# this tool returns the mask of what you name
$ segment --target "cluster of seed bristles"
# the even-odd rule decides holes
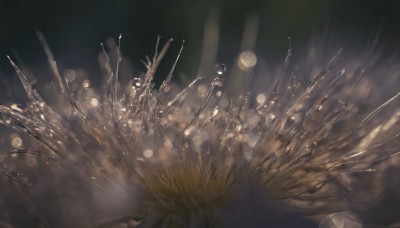
[[[43,37],[39,35],[49,59],[50,66],[55,77],[53,84],[56,101],[49,105],[47,98],[34,88],[24,72],[9,58],[24,87],[28,100],[24,106],[0,105],[0,123],[16,131],[2,142],[1,159],[2,186],[8,180],[9,191],[0,192],[20,202],[19,215],[12,211],[0,213],[0,221],[13,223],[18,216],[27,216],[28,221],[47,226],[67,224],[71,226],[106,225],[134,220],[148,225],[185,226],[195,223],[209,226],[219,208],[239,194],[242,185],[251,183],[265,192],[265,197],[280,200],[305,215],[330,213],[350,210],[349,204],[358,193],[353,190],[359,173],[376,173],[381,163],[398,154],[400,112],[394,105],[400,93],[378,99],[370,106],[368,98],[377,94],[373,79],[365,78],[367,67],[373,67],[372,63],[359,64],[345,63],[339,51],[324,67],[315,66],[312,70],[319,70],[319,74],[313,75],[292,72],[290,62],[292,52],[291,48],[281,69],[259,97],[250,89],[233,100],[226,94],[225,65],[217,64],[215,71],[199,76],[182,91],[172,81],[182,49],[163,83],[156,89],[153,82],[156,70],[172,41],[168,40],[163,48],[145,61],[146,73],[127,82],[122,81],[120,74],[122,55],[118,45],[107,50],[103,47],[103,65],[105,73],[105,89],[92,89],[87,79],[72,79],[59,73],[56,63]],[[0,207],[12,207],[5,200]],[[370,202],[364,199],[360,204]]]

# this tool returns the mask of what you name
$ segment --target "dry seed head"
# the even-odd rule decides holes
[[[374,56],[359,65],[356,60],[343,63],[340,51],[323,67],[316,65],[299,73],[291,71],[290,64],[293,49],[289,49],[286,59],[275,77],[260,77],[255,80],[269,87],[259,93],[257,88],[232,99],[225,92],[226,85],[235,81],[224,79],[226,68],[224,64],[217,64],[211,79],[200,75],[182,91],[171,82],[182,48],[165,80],[158,89],[154,88],[153,77],[172,40],[168,40],[164,47],[158,52],[159,39],[154,57],[145,61],[146,73],[133,78],[125,84],[119,76],[123,61],[118,45],[111,44],[110,51],[103,47],[102,64],[105,75],[105,89],[92,88],[89,80],[73,70],[62,76],[42,35],[38,35],[49,58],[50,65],[55,78],[56,102],[51,105],[35,90],[23,71],[10,59],[27,93],[28,101],[25,107],[0,105],[1,123],[19,132],[7,138],[1,151],[4,179],[13,182],[9,187],[16,191],[4,193],[22,202],[22,214],[36,218],[36,223],[46,226],[69,226],[110,225],[135,220],[143,225],[188,226],[194,223],[209,226],[220,208],[240,195],[240,185],[253,185],[264,190],[266,198],[277,199],[300,210],[303,215],[339,212],[352,209],[348,203],[355,199],[361,207],[372,200],[353,197],[361,192],[356,187],[359,173],[374,173],[379,164],[397,153],[399,145],[397,140],[399,116],[397,109],[390,106],[398,98],[398,94],[384,100],[381,95],[376,97],[374,108],[368,104],[367,96],[376,95],[373,79],[365,78],[365,66],[373,66]],[[247,175],[254,181],[247,182],[238,177]],[[315,60],[305,59],[305,69]],[[380,195],[379,187],[370,197]],[[5,217],[10,218],[17,215],[8,213]],[[50,197],[53,201],[50,206],[46,203]],[[252,70],[247,69],[241,72],[247,74]],[[263,71],[262,75],[273,75]],[[59,209],[54,216],[54,208]],[[11,223],[13,219],[4,219]],[[246,175],[239,174],[244,170]]]

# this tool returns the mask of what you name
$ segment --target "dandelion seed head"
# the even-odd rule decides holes
[[[305,69],[291,69],[291,48],[278,73],[262,72],[253,84],[263,85],[244,92],[237,97],[230,97],[228,89],[230,81],[225,64],[217,63],[213,72],[205,72],[182,89],[171,81],[181,53],[182,47],[163,83],[157,88],[153,82],[156,70],[172,41],[168,40],[160,50],[158,39],[155,55],[144,61],[147,71],[124,81],[118,69],[124,60],[120,49],[121,41],[107,40],[99,59],[104,72],[104,86],[97,88],[91,87],[89,79],[77,70],[67,70],[61,75],[43,37],[39,35],[49,59],[55,80],[54,87],[57,98],[53,103],[48,102],[32,85],[22,70],[9,58],[24,87],[27,97],[26,105],[0,105],[0,123],[14,131],[1,151],[5,155],[0,158],[6,169],[1,171],[5,179],[15,182],[14,188],[27,195],[22,200],[27,207],[33,199],[36,203],[32,216],[39,218],[40,224],[56,226],[68,221],[73,226],[112,225],[133,220],[143,225],[156,226],[160,222],[172,226],[188,226],[194,221],[209,222],[228,205],[241,196],[243,187],[262,189],[265,198],[277,200],[305,215],[337,213],[353,209],[348,203],[357,200],[359,205],[366,205],[372,201],[367,197],[354,197],[364,192],[357,189],[358,173],[377,173],[381,163],[398,153],[398,142],[400,113],[394,104],[399,96],[390,89],[391,97],[379,94],[374,78],[365,78],[364,65],[374,65],[357,59],[343,62],[341,51],[321,66],[312,62],[311,68],[307,58],[299,62]],[[254,51],[245,51],[239,55],[242,73],[259,65]],[[59,221],[52,221],[54,208],[58,209]],[[43,194],[55,200],[48,207]],[[378,196],[382,192],[377,190],[371,195]],[[382,68],[375,71],[371,68],[371,72],[378,74]],[[309,58],[315,58],[316,53],[310,53]]]

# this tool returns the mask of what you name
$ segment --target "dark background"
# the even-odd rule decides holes
[[[346,38],[349,43],[359,47],[380,30],[380,43],[385,45],[388,50],[397,47],[400,36],[400,2],[395,0],[380,1],[368,0],[306,0],[302,1],[288,0],[263,0],[248,1],[240,0],[198,1],[176,0],[150,0],[146,1],[128,0],[113,1],[109,0],[74,0],[62,1],[40,0],[0,0],[0,71],[5,75],[12,74],[12,69],[5,56],[7,54],[16,57],[35,72],[35,68],[39,69],[47,67],[47,61],[35,34],[35,29],[41,30],[45,35],[58,63],[61,68],[83,68],[91,75],[98,73],[97,55],[101,50],[99,43],[110,37],[118,37],[119,32],[123,34],[122,47],[125,56],[129,58],[139,70],[145,71],[139,60],[153,53],[158,34],[165,38],[174,37],[178,42],[172,47],[177,51],[181,39],[186,39],[185,49],[178,69],[192,75],[197,69],[202,45],[203,31],[207,13],[212,9],[218,9],[220,13],[220,48],[218,58],[221,61],[229,60],[237,53],[246,16],[253,13],[259,16],[260,23],[257,47],[257,53],[272,61],[282,61],[288,46],[288,35],[295,47],[304,45],[315,32],[321,32],[328,28],[336,34]]]

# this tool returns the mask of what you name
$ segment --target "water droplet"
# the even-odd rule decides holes
[[[261,93],[257,95],[256,100],[258,104],[264,104],[266,100],[266,97],[264,93]]]
[[[136,78],[138,77],[132,79],[132,85],[137,88],[141,87],[142,86],[142,82],[141,78]]]
[[[215,77],[214,84],[214,85],[218,87],[222,87],[223,86],[223,82],[221,78],[217,77],[216,79]]]
[[[218,113],[218,109],[214,109],[213,114],[213,116],[216,116]]]
[[[64,76],[68,83],[69,83],[73,82],[76,78],[76,76],[77,76],[75,71],[70,69],[68,69],[64,71]]]
[[[90,85],[90,81],[89,80],[85,80],[82,82],[82,85],[84,88],[88,88]]]
[[[12,134],[11,137],[11,145],[15,148],[20,148],[22,145],[22,140],[18,135],[14,134]]]
[[[274,105],[274,104],[278,103],[278,100],[275,96],[273,99],[269,101],[270,105]]]
[[[225,64],[219,63],[217,65],[216,63],[215,69],[217,74],[219,75],[223,75],[226,70],[226,68]]]
[[[94,98],[93,97],[90,101],[90,105],[93,107],[97,107],[99,104],[99,103],[98,99]]]
[[[269,118],[271,121],[275,119],[276,117],[277,116],[273,113],[270,113],[269,116]]]
[[[154,155],[154,151],[151,149],[146,149],[143,151],[143,155],[145,158],[149,158],[153,156]]]
[[[250,51],[243,51],[239,56],[237,64],[240,69],[246,71],[244,70],[248,70],[256,65],[257,61],[257,57],[254,52]]]
[[[23,112],[24,111],[20,108],[19,108],[17,104],[13,104],[9,107],[12,109],[19,112]]]
[[[184,130],[184,134],[185,136],[189,136],[190,135],[192,130],[193,130],[193,128],[195,127],[191,126],[189,127]]]

